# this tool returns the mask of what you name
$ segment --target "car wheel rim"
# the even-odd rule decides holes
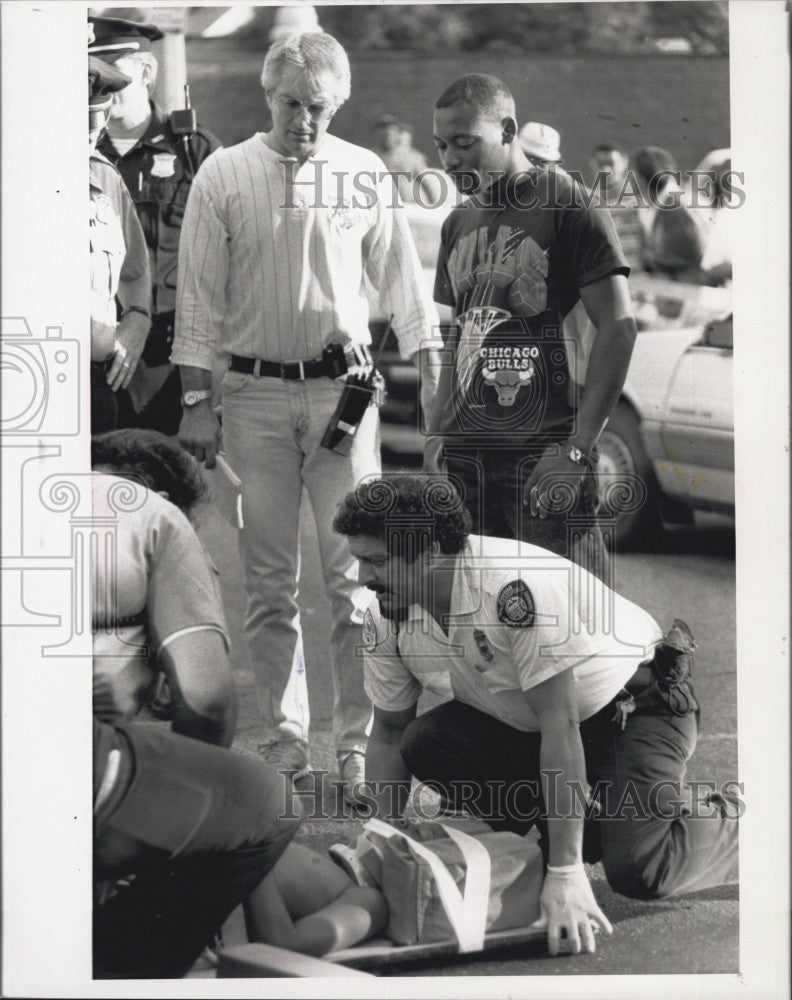
[[[598,472],[600,480],[600,494],[604,493],[610,485],[626,478],[636,476],[636,466],[632,455],[627,445],[622,438],[606,430],[601,436],[599,443],[599,457]]]

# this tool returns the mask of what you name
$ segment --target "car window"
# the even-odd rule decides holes
[[[733,350],[733,320],[731,316],[726,319],[711,320],[705,328],[704,335],[704,345],[715,348]]]

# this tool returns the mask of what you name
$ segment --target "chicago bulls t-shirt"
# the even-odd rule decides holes
[[[579,300],[580,287],[611,274],[630,274],[608,209],[597,205],[590,194],[563,172],[541,169],[499,181],[476,199],[457,207],[443,223],[434,294],[436,301],[454,307],[457,320],[446,336],[446,364],[440,380],[433,430],[460,444],[529,444],[535,437],[568,432],[573,413],[570,392],[571,352],[576,345],[563,339],[563,320]]]

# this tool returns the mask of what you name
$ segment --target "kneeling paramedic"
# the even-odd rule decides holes
[[[360,564],[361,582],[377,594],[364,619],[364,686],[374,706],[374,722],[366,753],[366,778],[383,818],[398,819],[406,806],[412,775],[436,786],[451,807],[464,806],[497,828],[523,833],[538,825],[547,866],[539,904],[552,955],[565,931],[571,952],[594,951],[594,925],[610,934],[611,925],[594,898],[583,863],[601,860],[612,889],[635,898],[658,898],[737,881],[737,817],[742,804],[725,788],[692,812],[685,807],[684,770],[696,744],[699,710],[690,681],[693,641],[688,626],[677,620],[665,636],[651,616],[563,557],[524,542],[470,535],[470,517],[449,481],[398,474],[362,484],[345,497],[334,522]],[[444,703],[416,717],[417,700],[424,689],[444,697]]]

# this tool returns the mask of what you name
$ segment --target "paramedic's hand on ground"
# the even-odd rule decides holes
[[[558,955],[562,929],[566,931],[569,952],[576,954],[582,951],[591,953],[595,951],[594,923],[608,935],[612,934],[611,924],[602,912],[595,899],[582,864],[558,872],[548,869],[540,896],[540,918],[531,926],[536,929],[546,928],[550,955]]]

